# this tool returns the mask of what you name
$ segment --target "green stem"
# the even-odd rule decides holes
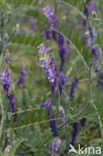
[[[55,10],[54,11],[56,16],[57,10],[57,2],[58,1],[54,0],[54,8]]]
[[[89,100],[92,101],[92,81],[91,70],[91,62],[90,62],[89,75]],[[95,110],[98,117],[99,122],[100,126],[101,134],[103,138],[103,129],[100,115],[99,114],[98,110],[95,103],[93,101],[92,104],[92,105],[94,109]]]
[[[92,73],[91,75],[92,71],[92,56],[90,57],[89,70],[89,100],[91,103],[93,107],[96,112],[99,122],[100,125],[101,135],[103,138],[103,128],[100,115],[99,114],[98,110],[96,106],[96,105],[93,100],[92,97],[92,92],[93,94],[92,87]],[[91,31],[90,28],[90,21],[87,17],[89,31],[90,32],[90,36],[93,43],[93,37],[90,31]],[[91,102],[92,100],[93,102]]]
[[[1,140],[2,131],[5,119],[4,116],[4,109],[2,101],[1,94],[0,95],[0,102],[2,115],[1,123],[0,128],[0,138]]]
[[[86,16],[79,10],[74,6],[72,6],[68,1],[68,3],[61,0],[57,0],[57,2],[62,3],[60,4],[67,6],[65,7],[73,8],[71,9],[75,10],[75,12],[79,14],[84,18],[86,19]]]

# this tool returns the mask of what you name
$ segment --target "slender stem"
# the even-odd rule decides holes
[[[90,62],[89,75],[89,100],[92,101],[92,82],[91,69],[91,62]],[[92,104],[95,110],[98,117],[99,122],[100,126],[101,134],[103,138],[103,129],[102,125],[101,118],[98,111],[95,103],[93,101]]]
[[[86,19],[86,16],[78,9],[74,6],[73,6],[69,3],[65,2],[61,0],[57,0],[57,2],[62,3],[60,4],[67,6],[65,7],[73,8],[71,9],[75,10],[75,12],[79,14],[84,18]]]
[[[57,2],[58,1],[54,0],[54,7],[55,11],[54,9],[55,15],[57,12]]]
[[[4,109],[2,101],[1,94],[0,95],[0,102],[2,115],[1,123],[0,128],[0,138],[1,140],[2,131],[5,119],[4,116]]]
[[[92,56],[90,57],[89,68],[89,101],[92,101],[92,93],[93,93],[92,88],[92,73],[91,75],[92,69]],[[99,123],[100,125],[101,135],[103,138],[103,128],[100,115],[99,114],[98,110],[95,103],[93,101],[92,104],[92,105],[94,109],[95,110],[98,117]],[[88,26],[90,34],[91,40],[93,43],[93,34],[92,36],[91,31],[90,18],[89,20],[87,16],[87,18]],[[92,51],[92,53],[93,53],[93,52]]]

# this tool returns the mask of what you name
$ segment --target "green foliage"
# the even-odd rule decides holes
[[[4,123],[5,123],[1,129],[1,137],[4,145],[5,133],[9,127],[11,133],[15,135],[15,144],[11,148],[12,153],[0,152],[0,156],[13,156],[16,152],[20,151],[26,156],[36,155],[36,153],[41,156],[50,155],[49,150],[49,144],[53,137],[51,132],[50,125],[50,121],[52,114],[51,112],[49,118],[47,113],[49,108],[43,108],[42,105],[47,99],[47,98],[51,98],[52,103],[50,109],[52,108],[55,112],[55,119],[57,122],[59,134],[61,139],[64,134],[67,138],[63,140],[59,152],[58,156],[64,152],[68,143],[72,138],[72,133],[73,129],[72,126],[74,122],[80,122],[82,118],[86,117],[87,119],[86,127],[79,132],[76,145],[81,143],[83,145],[87,144],[95,146],[99,145],[103,145],[103,142],[101,136],[103,132],[103,121],[102,104],[103,98],[102,94],[103,88],[96,88],[97,78],[95,75],[93,70],[91,70],[91,75],[93,83],[93,87],[91,99],[89,99],[90,89],[88,85],[89,80],[88,76],[88,72],[90,69],[90,53],[88,48],[87,41],[83,46],[84,34],[88,27],[82,28],[82,22],[83,18],[86,18],[82,11],[83,10],[82,1],[80,0],[58,0],[54,3],[51,1],[44,0],[41,4],[39,0],[31,1],[33,0],[9,0],[9,3],[6,0],[0,1],[0,6],[2,6],[3,17],[5,17],[4,23],[5,25],[3,29],[4,34],[8,34],[8,38],[16,28],[16,23],[20,24],[20,29],[18,33],[17,31],[11,40],[4,48],[3,54],[0,58],[0,66],[4,69],[5,64],[3,58],[7,51],[8,50],[12,57],[12,62],[8,66],[10,69],[12,79],[15,84],[16,106],[16,111],[18,119],[18,123],[13,123],[13,117],[14,113],[9,108],[7,111],[8,105],[8,101],[4,92],[2,88],[1,90],[5,116],[0,110],[0,118],[3,116]],[[50,83],[45,80],[47,76],[43,72],[38,66],[38,50],[37,48],[40,43],[45,42],[45,38],[44,31],[45,28],[51,29],[54,33],[54,34],[59,33],[63,36],[65,41],[65,46],[68,43],[67,51],[70,47],[71,53],[66,55],[66,62],[64,66],[63,73],[69,76],[69,81],[67,83],[62,96],[58,95],[58,90],[53,94],[51,94],[50,89]],[[43,14],[43,5],[49,3],[54,7],[56,7],[52,9],[55,10],[58,21],[58,28],[56,29],[52,28],[47,18]],[[47,42],[47,46],[50,45],[51,47],[50,53],[55,59],[55,61],[58,71],[60,59],[58,53],[57,41],[57,37],[55,34],[55,39],[53,38]],[[26,79],[23,85],[17,88],[17,77],[19,77],[19,69],[22,64],[25,65],[28,72]],[[79,78],[79,82],[78,86],[75,90],[75,97],[73,101],[69,99],[68,94],[69,89],[74,75],[75,75]],[[64,125],[64,120],[60,122],[59,115],[59,104],[65,108],[66,121],[68,121],[68,124]],[[98,14],[92,18],[91,23],[92,25],[97,27],[97,30],[101,30],[102,21],[97,18]],[[98,32],[96,43],[101,49],[101,58],[102,56],[103,45],[102,42],[102,37],[103,33],[102,32]],[[30,28],[32,21],[35,23],[36,29],[34,30]],[[53,5],[57,3],[57,7]],[[0,146],[0,151],[2,148]]]

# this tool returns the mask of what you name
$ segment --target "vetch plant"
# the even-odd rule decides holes
[[[91,154],[102,155],[103,139],[103,115],[102,111],[103,107],[102,103],[103,99],[102,90],[103,92],[103,64],[102,62],[103,56],[102,52],[103,48],[102,38],[103,32],[102,8],[103,2],[94,0],[49,0],[51,1],[43,0],[25,0],[18,1],[4,0],[0,0],[0,155],[15,156],[13,155],[32,156],[44,156],[48,155],[57,156],[64,156],[73,154]]]

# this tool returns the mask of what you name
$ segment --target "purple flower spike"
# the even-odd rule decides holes
[[[71,86],[69,92],[69,96],[72,100],[74,96],[74,90],[76,85],[77,87],[78,80],[76,76],[75,76],[71,84]]]
[[[57,34],[58,36],[58,40],[59,50],[61,61],[60,67],[60,71],[64,70],[63,69],[63,68],[65,61],[65,57],[66,51],[65,44],[63,36],[59,33]]]
[[[13,113],[15,113],[14,115],[13,116],[14,120],[13,118],[13,122],[17,122],[17,114],[15,112],[16,111],[15,100],[15,96],[12,92],[12,94],[9,94],[8,97],[10,104],[11,109]]]
[[[63,117],[65,116],[65,111],[63,107],[61,105],[59,108],[60,111],[60,115],[58,116]]]
[[[20,86],[20,83],[22,85],[25,80],[25,77],[27,73],[24,67],[25,66],[22,66],[19,79],[17,83],[17,86]]]
[[[95,8],[95,1],[93,0],[91,0],[88,4],[87,8],[88,10],[89,15],[91,15],[93,11]]]
[[[98,79],[97,82],[97,88],[101,87],[99,86],[103,87],[103,80]]]
[[[72,136],[72,140],[70,144],[74,145],[75,142],[77,137],[78,131],[80,126],[79,123],[77,123],[77,122],[73,124],[73,131]]]
[[[8,94],[11,83],[12,83],[10,75],[6,66],[4,70],[1,74],[0,72],[1,77],[2,78],[0,78],[3,84],[3,87],[6,93]]]
[[[50,29],[46,28],[45,28],[43,33],[46,37],[46,40],[51,40],[52,35],[52,31]]]
[[[14,117],[13,122],[16,123],[17,121],[17,114],[16,113],[12,116]]]
[[[44,104],[41,106],[45,107],[48,107],[48,117],[50,114],[50,109],[51,99],[49,97]]]
[[[54,137],[57,137],[58,136],[58,132],[56,122],[56,120],[51,120],[50,123],[50,127]],[[55,115],[53,111],[52,110],[52,115],[51,119],[53,119]]]
[[[95,42],[97,37],[97,33],[95,28],[93,26],[92,28],[91,26],[90,31],[86,31],[85,36],[86,34],[86,38],[88,42],[88,45],[90,53],[92,54],[93,49],[92,46],[92,42]]]
[[[68,77],[67,76],[62,73],[64,72],[59,72],[59,75],[62,87],[64,88],[65,87],[65,83],[68,79]]]
[[[12,83],[10,75],[8,71],[7,66],[1,74],[0,72],[1,78],[0,78],[2,82],[2,84],[6,93],[6,95],[9,101],[10,107],[13,113],[15,113],[15,108],[16,110],[15,103],[15,97],[13,93],[11,95],[9,92],[11,83]],[[14,122],[17,122],[17,115],[16,114],[12,115],[14,116]]]
[[[54,138],[51,142],[49,146],[50,148],[50,152],[53,154],[57,153],[60,147],[61,143],[61,141],[59,137],[55,137],[57,138]]]
[[[9,64],[12,60],[9,54],[8,54],[4,57],[5,59],[6,64]]]
[[[51,25],[56,29],[57,27],[57,20],[54,13],[53,9],[48,5],[45,5],[43,9],[44,13],[44,14],[48,19]]]
[[[97,37],[97,33],[96,28],[93,27],[92,29],[92,33],[94,42],[96,41]]]
[[[85,118],[84,117],[81,121],[81,126],[84,127],[85,127],[85,126],[87,119]]]
[[[9,97],[11,109],[13,110],[14,113],[15,111],[15,98],[14,94],[11,94]]]
[[[35,21],[33,21],[35,20],[31,21],[30,28],[29,29],[35,32],[37,31],[35,30],[37,30]]]
[[[49,97],[43,105],[43,107],[47,107],[46,106],[49,108],[51,103],[51,99]]]
[[[49,49],[51,48],[46,48],[44,43],[40,44],[38,48],[39,48],[39,55],[40,53],[39,61],[40,67],[43,68],[46,74],[47,78],[47,80],[49,80],[51,84],[52,92],[54,92],[56,90],[57,86],[57,82],[56,69],[53,58],[49,53]],[[40,55],[43,54],[45,55]]]
[[[83,19],[83,26],[84,28],[87,24],[87,20],[85,19]]]

